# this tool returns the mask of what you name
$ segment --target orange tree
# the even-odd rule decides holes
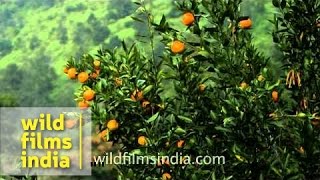
[[[252,17],[241,16],[239,10],[240,0],[228,1],[222,0],[178,1],[177,8],[181,11],[183,30],[170,25],[164,15],[159,23],[155,22],[143,1],[137,2],[140,14],[133,19],[147,23],[150,52],[144,50],[138,46],[133,45],[129,47],[123,42],[121,49],[100,49],[96,55],[85,54],[79,60],[71,59],[68,63],[65,70],[70,79],[77,79],[83,84],[76,94],[76,100],[81,109],[91,108],[93,119],[100,127],[99,137],[104,141],[111,141],[121,145],[120,151],[148,157],[161,155],[174,156],[178,153],[185,159],[178,164],[173,164],[166,160],[148,164],[123,164],[116,167],[119,179],[150,179],[154,178],[171,179],[249,179],[265,179],[302,178],[304,172],[300,171],[299,160],[296,155],[301,152],[300,144],[294,138],[299,136],[299,124],[306,114],[291,114],[296,104],[289,96],[293,93],[285,88],[285,82],[271,76],[271,69],[266,66],[267,60],[258,53],[251,42],[250,28],[254,28]],[[160,62],[154,54],[156,47],[154,41],[155,36],[160,37],[163,44],[167,47],[162,54]],[[197,156],[225,156],[218,162],[206,164],[201,161],[193,164]]]
[[[320,25],[319,21],[320,7],[320,0],[273,0],[274,6],[278,8],[279,12],[275,17],[274,23],[275,25],[274,38],[274,42],[277,43],[280,49],[283,53],[283,61],[285,64],[284,68],[287,72],[286,79],[286,84],[291,93],[291,97],[296,100],[295,106],[290,113],[293,114],[299,114],[304,118],[300,121],[291,121],[291,128],[284,131],[291,132],[294,127],[300,129],[286,135],[292,136],[282,140],[287,141],[300,147],[300,153],[293,153],[294,156],[300,163],[301,172],[305,173],[305,178],[310,179],[319,177],[320,171],[320,149],[320,131],[319,102],[320,94],[319,70],[320,46],[319,42],[320,38]]]

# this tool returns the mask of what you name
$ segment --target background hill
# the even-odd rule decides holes
[[[0,89],[2,101],[8,105],[7,99],[9,98],[15,105],[24,106],[75,106],[72,97],[72,93],[76,87],[73,83],[67,80],[62,71],[64,65],[67,59],[73,56],[78,57],[83,53],[88,52],[94,53],[100,47],[106,47],[113,48],[120,45],[121,40],[132,42],[137,39],[137,35],[141,35],[145,32],[146,28],[142,23],[136,22],[131,19],[130,15],[136,11],[136,5],[130,0],[95,1],[47,0],[34,0],[30,1],[18,0],[2,0],[0,8],[0,78],[1,82]],[[272,26],[268,20],[273,18],[273,9],[270,1],[264,0],[258,2],[254,0],[245,0],[242,7],[243,15],[250,15],[254,22],[253,30],[255,44],[258,49],[267,56],[273,59],[276,54],[272,44],[271,32]],[[150,0],[149,5],[155,15],[156,21],[159,21],[163,13],[171,19],[170,23],[179,25],[182,23],[177,23],[180,19],[181,14],[174,8],[174,1],[166,0]]]

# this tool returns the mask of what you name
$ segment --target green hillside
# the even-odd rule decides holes
[[[30,106],[74,106],[71,96],[72,91],[75,87],[74,83],[66,82],[66,77],[62,75],[63,66],[68,59],[73,56],[77,57],[86,52],[94,53],[99,47],[114,47],[120,45],[121,39],[131,43],[146,32],[146,27],[141,23],[133,21],[130,15],[138,11],[136,6],[131,0],[111,1],[100,1],[40,0],[27,1],[19,0],[1,2],[0,11],[0,78],[3,82],[0,91],[11,90],[11,94],[21,94],[17,97],[19,105]],[[255,38],[255,42],[258,48],[268,56],[272,55],[269,50],[272,46],[271,41],[271,24],[267,21],[272,18],[272,7],[271,2],[264,0],[264,3],[251,0],[245,0],[243,4],[243,14],[252,16],[254,23],[253,34],[259,38]],[[153,12],[155,20],[159,22],[163,13],[172,20],[169,23],[179,29],[180,14],[173,6],[174,1],[154,0],[156,1],[146,1],[150,8]],[[26,91],[25,87],[28,86],[28,82],[33,85],[31,91]],[[36,81],[39,76],[43,76],[41,81]],[[19,79],[19,82],[10,81],[10,79]],[[31,65],[31,69],[24,68]],[[61,87],[60,84],[66,84],[66,86]],[[17,65],[15,68],[11,65]],[[41,67],[45,69],[38,69]],[[45,74],[38,74],[41,72]]]

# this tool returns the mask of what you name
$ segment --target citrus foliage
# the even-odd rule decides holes
[[[177,152],[194,160],[196,156],[225,156],[225,164],[171,164],[167,161],[154,164],[130,165],[126,164],[118,166],[119,178],[140,179],[162,178],[167,179],[259,179],[300,179],[319,175],[318,164],[319,130],[314,122],[317,118],[317,98],[308,106],[303,104],[304,110],[298,108],[297,97],[318,98],[318,91],[306,77],[300,71],[306,60],[315,62],[319,54],[318,48],[319,32],[316,24],[303,32],[304,43],[295,44],[296,37],[290,37],[290,33],[298,31],[302,27],[293,25],[280,16],[276,18],[275,23],[283,21],[276,29],[274,35],[284,54],[284,58],[290,62],[293,69],[290,73],[289,80],[292,85],[298,85],[292,90],[285,82],[285,78],[272,77],[272,70],[267,67],[267,59],[260,55],[252,44],[250,29],[254,27],[254,23],[250,17],[240,15],[239,10],[241,0],[227,1],[223,0],[177,1],[177,7],[181,12],[181,23],[186,26],[184,30],[177,29],[168,23],[164,15],[160,22],[155,22],[143,2],[136,2],[139,7],[139,17],[132,17],[136,20],[147,23],[149,32],[149,44],[152,50],[151,54],[146,54],[134,45],[128,47],[124,41],[121,49],[100,49],[96,55],[84,54],[80,60],[70,59],[65,70],[70,79],[77,79],[83,85],[76,94],[76,100],[81,108],[85,109],[90,106],[93,116],[93,121],[100,125],[100,139],[122,145],[120,151],[138,155],[151,156],[163,155],[174,156]],[[315,1],[280,1],[273,2],[284,14],[290,12],[289,16],[297,20],[299,12],[295,10],[304,2],[306,8],[310,7],[310,20],[300,20],[306,24],[312,20],[316,22],[316,16],[319,12],[319,4]],[[160,62],[154,54],[155,49],[154,40],[156,35],[166,47]],[[303,68],[304,74],[311,73],[317,66]],[[315,78],[318,74],[312,74]],[[310,82],[310,86],[304,82]]]
[[[294,154],[296,159],[301,163],[300,167],[306,175],[307,180],[319,176],[320,172],[320,162],[319,158],[320,152],[320,130],[319,103],[320,97],[319,90],[319,70],[320,46],[319,41],[320,37],[319,18],[320,10],[320,1],[316,1],[308,0],[304,1],[300,0],[288,1],[273,0],[274,6],[278,8],[280,13],[276,15],[274,20],[275,30],[273,34],[275,42],[283,53],[283,61],[285,64],[284,68],[287,72],[286,79],[287,88],[291,91],[291,98],[296,100],[295,106],[290,113],[299,115],[304,119],[293,123],[297,123],[291,128],[297,128],[300,130],[291,130],[286,134],[292,136],[283,139],[288,143],[300,146],[300,153]]]

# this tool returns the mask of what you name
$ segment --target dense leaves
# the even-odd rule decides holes
[[[160,178],[189,179],[306,179],[319,177],[319,143],[318,91],[317,87],[318,75],[316,70],[319,53],[319,30],[318,25],[319,1],[272,1],[273,5],[278,8],[280,13],[275,16],[274,42],[278,43],[284,59],[290,69],[287,77],[274,77],[272,70],[267,66],[268,60],[259,53],[253,45],[250,30],[252,21],[249,16],[243,16],[239,10],[241,1],[207,0],[200,1],[188,0],[176,2],[176,6],[183,16],[182,23],[186,26],[183,30],[171,25],[164,15],[158,23],[156,22],[144,2],[136,2],[140,7],[133,19],[146,25],[148,32],[143,38],[144,42],[150,46],[151,51],[144,51],[135,45],[129,46],[123,41],[121,49],[100,49],[96,55],[84,54],[79,60],[71,59],[67,65],[67,69],[75,68],[78,73],[85,71],[92,77],[85,82],[76,94],[76,101],[84,102],[83,92],[91,88],[96,94],[95,98],[89,101],[94,121],[99,124],[101,139],[121,145],[120,151],[138,155],[151,156],[163,155],[174,156],[177,152],[192,158],[199,156],[225,156],[225,164],[196,164],[178,165],[165,163],[161,165],[121,165],[117,167],[119,178],[142,179]],[[156,46],[155,39],[160,39],[165,47],[160,60],[155,56]],[[316,81],[311,82],[309,72]],[[110,121],[116,125],[110,128]],[[100,62],[98,68],[95,62]]]

